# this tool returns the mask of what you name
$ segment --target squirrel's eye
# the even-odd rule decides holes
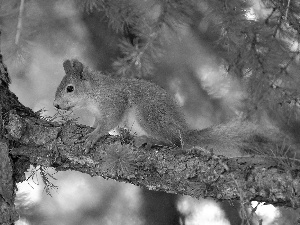
[[[66,86],[68,87],[66,88],[67,92],[73,92],[74,88],[72,85],[68,85],[70,86]]]

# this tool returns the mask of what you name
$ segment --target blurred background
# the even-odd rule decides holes
[[[93,68],[115,76],[134,77],[146,79],[159,85],[176,97],[184,112],[191,129],[200,129],[231,119],[244,113],[244,103],[250,96],[239,76],[249,74],[248,70],[239,68],[229,69],[232,57],[220,42],[225,40],[220,38],[224,32],[231,33],[229,28],[238,29],[241,24],[234,25],[232,18],[239,16],[246,22],[245,26],[268,17],[272,11],[262,0],[240,1],[200,1],[134,0],[127,1],[83,0],[0,0],[1,51],[12,80],[11,89],[19,98],[22,103],[35,111],[43,109],[43,116],[53,116],[56,112],[52,104],[56,89],[64,74],[62,64],[65,59],[76,58]],[[20,214],[18,225],[46,224],[50,225],[99,224],[174,225],[179,224],[184,225],[209,224],[220,225],[241,224],[243,218],[238,201],[217,203],[208,199],[196,200],[189,197],[150,191],[127,184],[104,179],[72,171],[64,172],[56,172],[49,167],[48,172],[56,178],[51,181],[59,188],[50,190],[51,196],[47,195],[38,168],[31,168],[28,181],[19,184],[16,205]],[[259,220],[263,218],[263,224],[293,224],[296,219],[295,214],[269,206],[259,206],[251,224],[259,224]],[[93,118],[86,111],[74,112],[74,117],[79,117],[78,123],[91,125]],[[230,43],[226,42],[229,50],[233,44],[241,46],[239,40],[240,36],[231,36]],[[225,6],[236,12],[229,19],[221,13]],[[231,21],[227,30],[222,30],[220,24]]]

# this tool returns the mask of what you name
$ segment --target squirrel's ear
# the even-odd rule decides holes
[[[73,60],[65,60],[63,64],[64,69],[66,74],[68,75],[72,75],[79,76],[81,79],[82,77],[82,73],[84,68],[83,64],[76,59],[71,59]]]

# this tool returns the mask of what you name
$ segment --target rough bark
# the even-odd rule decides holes
[[[20,164],[22,160],[22,155],[18,158],[14,158],[10,155],[8,146],[10,141],[5,136],[5,129],[7,118],[8,112],[13,108],[19,111],[27,107],[23,107],[17,100],[17,97],[7,89],[10,82],[6,67],[2,62],[2,56],[0,53],[0,224],[6,225],[13,224],[18,219],[18,215],[15,210],[14,203],[15,195],[16,183],[22,180],[25,176],[24,171],[24,166],[29,165],[29,161],[27,159],[21,167]]]
[[[56,168],[58,170],[75,170],[95,176],[100,176],[144,187],[150,190],[154,190],[187,195],[197,198],[204,197],[211,197],[218,200],[233,199],[240,199],[244,202],[252,200],[262,201],[272,204],[296,208],[300,207],[300,178],[299,167],[293,166],[289,167],[285,164],[280,164],[275,160],[271,161],[258,157],[253,157],[234,159],[228,159],[195,149],[187,151],[180,149],[166,147],[146,148],[133,146],[132,137],[124,135],[120,137],[107,136],[97,143],[95,148],[88,154],[83,153],[84,136],[93,129],[70,122],[61,123],[48,121],[40,117],[30,109],[19,103],[16,96],[8,90],[8,82],[1,78],[5,77],[2,72],[0,76],[0,166],[0,216],[0,224],[11,224],[17,218],[13,203],[15,195],[15,184],[24,180],[24,173],[30,164]]]

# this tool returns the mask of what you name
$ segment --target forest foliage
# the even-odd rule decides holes
[[[113,61],[112,65],[115,73],[122,76],[146,77],[155,74],[155,64],[164,53],[164,47],[171,35],[175,37],[181,26],[188,26],[197,37],[204,41],[230,76],[237,77],[246,88],[250,97],[246,102],[245,112],[249,115],[253,114],[257,109],[264,108],[281,124],[288,124],[292,130],[299,114],[299,85],[300,81],[299,70],[300,3],[296,0],[254,0],[250,1],[240,0],[195,0],[191,1],[179,0],[151,0],[145,1],[131,0],[127,1],[119,0],[112,1],[106,0],[68,0],[66,4],[75,4],[82,14],[99,13],[107,21],[113,32],[120,34],[117,48],[120,54]],[[58,1],[49,2],[36,0],[1,0],[0,9],[0,27],[2,31],[2,42],[4,57],[26,61],[30,56],[29,46],[36,45],[34,41],[42,33],[49,32],[49,27],[59,25],[58,21],[51,14],[50,5]],[[51,34],[49,34],[49,44],[55,44],[51,42]]]
[[[82,17],[93,14],[101,15],[101,20],[106,21],[112,33],[115,33],[118,38],[115,48],[119,55],[112,60],[112,72],[119,76],[132,76],[145,78],[151,76],[155,76],[156,65],[165,54],[165,46],[174,38],[187,27],[210,51],[216,57],[228,76],[238,79],[247,91],[249,97],[244,105],[243,112],[249,117],[262,111],[266,111],[270,117],[282,128],[296,136],[300,130],[299,113],[300,100],[299,93],[300,78],[299,69],[300,2],[296,0],[196,0],[149,0],[145,1],[135,0],[65,0],[66,4],[75,5]],[[6,60],[14,60],[25,64],[32,57],[31,46],[38,45],[39,35],[49,34],[48,45],[57,49],[61,46],[52,38],[57,34],[51,33],[51,28],[63,26],[64,21],[56,17],[52,10],[54,4],[64,0],[0,0],[0,14],[1,50]],[[107,33],[107,39],[111,38]]]

